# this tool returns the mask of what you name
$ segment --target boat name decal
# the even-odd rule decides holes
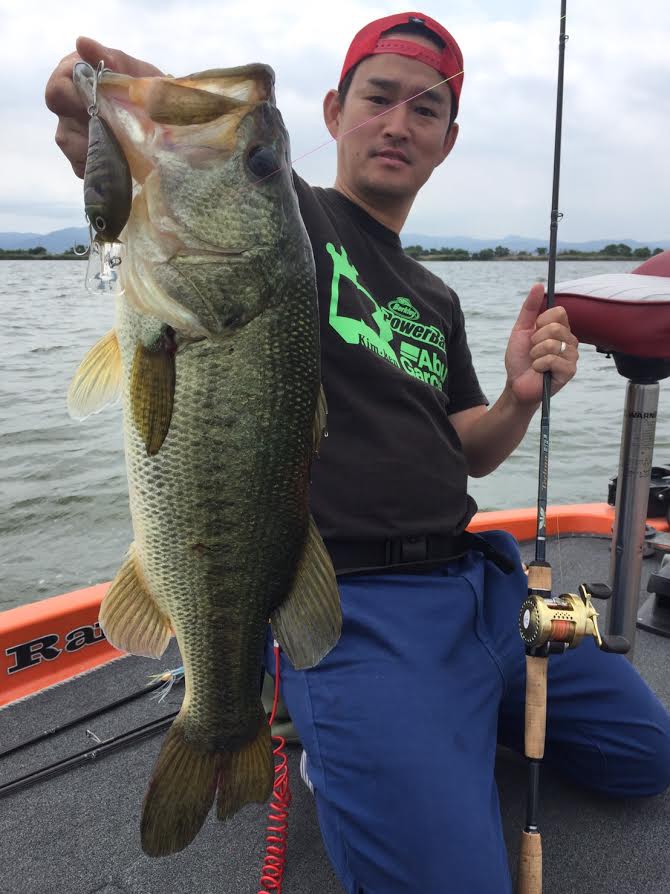
[[[45,660],[50,661],[59,657],[63,651],[71,653],[79,651],[83,647],[105,640],[105,635],[97,622],[95,624],[77,627],[65,635],[62,648],[59,645],[60,636],[56,634],[48,634],[6,649],[6,654],[14,658],[15,662],[14,666],[8,668],[7,673],[12,674],[36,665]]]

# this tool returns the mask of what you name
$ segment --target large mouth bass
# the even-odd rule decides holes
[[[132,176],[132,208],[121,237],[127,252],[120,269],[124,292],[117,300],[116,327],[83,360],[69,390],[70,413],[83,418],[122,393],[125,447],[134,543],[101,605],[100,623],[108,639],[118,648],[139,655],[160,657],[174,631],[185,667],[185,698],[156,762],[145,799],[141,824],[142,848],[155,857],[181,850],[196,836],[216,797],[218,818],[228,818],[247,802],[267,800],[275,780],[270,731],[260,698],[259,683],[267,621],[294,667],[313,667],[337,643],[342,623],[334,570],[308,507],[310,467],[325,425],[325,404],[320,386],[318,311],[313,258],[292,185],[287,134],[274,103],[272,70],[262,65],[202,72],[183,78],[133,78],[103,70],[98,79],[88,64],[75,65],[74,82],[105,123],[89,152],[85,185],[102,197],[101,220],[115,192],[95,177],[115,176],[104,153],[123,153]]]

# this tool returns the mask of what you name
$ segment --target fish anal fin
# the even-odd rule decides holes
[[[117,574],[100,606],[99,621],[108,641],[118,649],[137,655],[156,658],[161,656],[167,647],[172,634],[170,622],[160,609],[142,580],[138,570],[138,563],[132,546],[128,556]]]
[[[130,377],[130,404],[132,417],[138,432],[144,443],[149,456],[157,455],[168,434],[173,411],[175,384],[175,351],[173,346],[165,337],[161,337],[155,347],[150,348],[140,343],[136,346]]]
[[[103,407],[115,401],[120,395],[122,377],[121,356],[116,332],[112,329],[89,350],[76,371],[69,388],[67,400],[68,410],[72,417],[80,420],[100,411]]]
[[[296,669],[314,667],[337,644],[341,632],[342,618],[339,591],[333,565],[314,520],[310,517],[307,536],[303,555],[299,563],[291,592],[272,615],[271,622],[274,635]]]

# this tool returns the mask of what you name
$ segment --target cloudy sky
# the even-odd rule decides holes
[[[322,96],[335,82],[352,35],[370,20],[406,8],[395,3],[344,0],[323,4],[316,0],[234,2],[119,0],[91,3],[55,3],[51,0],[0,0],[0,95],[2,126],[0,133],[0,231],[43,232],[83,223],[82,187],[53,141],[56,120],[43,103],[44,84],[59,59],[74,49],[75,36],[85,34],[151,62],[175,75],[254,62],[268,62],[276,71],[278,103],[291,134],[294,159],[329,140],[321,115]],[[548,236],[552,165],[560,0],[446,0],[422,3],[422,11],[442,21],[460,43],[466,63],[460,117],[461,132],[456,148],[419,195],[405,228],[410,232],[495,238],[510,234]],[[670,239],[670,4],[665,0],[646,0],[645,4],[611,0],[572,0],[568,3],[561,201],[560,239],[629,238],[644,241]],[[333,185],[336,151],[333,143],[295,164],[298,171],[313,184]]]

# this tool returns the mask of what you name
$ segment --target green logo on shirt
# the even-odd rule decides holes
[[[381,306],[366,288],[359,282],[357,269],[350,262],[344,248],[338,251],[332,243],[327,243],[326,248],[333,261],[333,272],[329,313],[329,325],[350,345],[359,345],[383,358],[408,374],[442,390],[447,376],[446,353],[446,343],[444,333],[435,326],[422,324],[419,319],[420,315],[409,298],[403,296],[392,299],[386,307]],[[351,283],[360,295],[354,317],[341,307],[340,284],[342,279]]]
[[[360,344],[397,366],[399,362],[391,346],[393,331],[387,321],[383,310],[368,291],[358,281],[358,271],[349,261],[344,248],[339,253],[332,244],[328,243],[326,247],[333,261],[333,276],[331,284],[331,295],[329,321],[333,329],[348,343],[353,345]],[[340,278],[348,280],[362,293],[372,306],[371,318],[375,325],[374,327],[362,319],[357,319],[339,314],[340,288]]]

